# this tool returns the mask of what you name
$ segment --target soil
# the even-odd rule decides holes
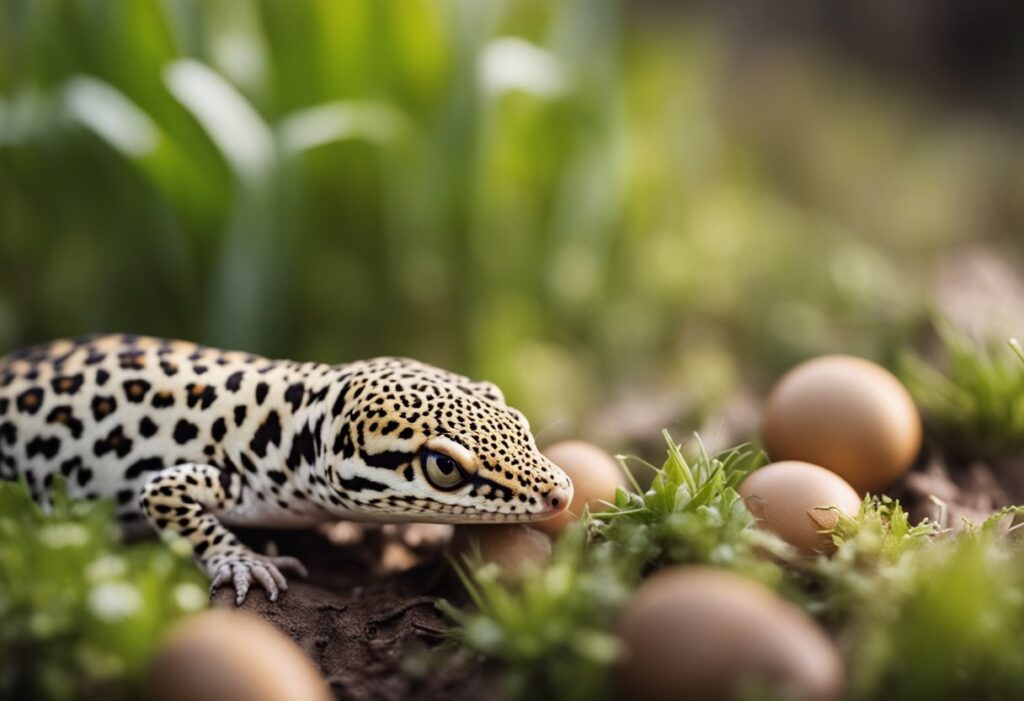
[[[288,591],[272,604],[260,589],[253,587],[242,607],[270,622],[294,640],[323,672],[336,698],[348,701],[416,699],[420,701],[497,698],[497,675],[482,660],[457,649],[444,638],[445,620],[434,603],[443,598],[462,605],[465,596],[437,544],[410,548],[399,543],[394,530],[355,530],[358,542],[343,545],[333,544],[323,532],[288,533],[250,531],[239,535],[261,553],[274,548],[281,554],[299,557],[310,571],[307,579],[290,578]],[[213,606],[234,608],[233,591],[227,586],[214,594]]]
[[[1009,506],[1024,504],[1024,479],[1022,473],[1024,458],[998,461],[951,461],[932,449],[927,448],[915,467],[887,492],[898,499],[916,523],[926,517],[944,528],[959,529],[967,522],[977,525],[1000,509]],[[1007,518],[1002,526],[1008,528],[1013,520]]]

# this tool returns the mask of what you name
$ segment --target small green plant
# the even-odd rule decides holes
[[[1024,363],[1024,352],[1015,340],[1010,343],[1012,353],[1007,353],[1005,347],[988,347],[971,340],[961,332],[947,325],[939,325],[939,334],[945,356],[942,370],[918,356],[908,356],[904,359],[902,376],[917,403],[922,409],[930,434],[948,453],[958,456],[999,458],[1014,455],[1024,449]]]
[[[697,456],[691,465],[666,431],[668,454],[666,462],[656,473],[649,489],[641,490],[629,472],[635,491],[618,490],[614,508],[594,515],[599,536],[618,547],[620,556],[636,562],[639,568],[648,569],[664,564],[705,563],[742,571],[769,584],[777,584],[781,576],[778,567],[762,556],[768,552],[783,558],[791,554],[788,546],[771,534],[755,527],[756,521],[746,508],[737,490],[739,483],[765,461],[763,453],[749,450],[742,446],[710,457],[696,435]]]
[[[556,697],[569,700],[592,701],[609,698],[608,668],[619,652],[618,641],[609,632],[615,612],[628,595],[634,578],[607,543],[587,547],[586,524],[575,524],[558,540],[551,563],[540,569],[527,569],[511,579],[500,576],[495,565],[481,565],[471,560],[465,568],[455,565],[476,609],[469,613],[442,602],[441,607],[455,624],[451,634],[456,641],[502,664],[505,698],[519,699]]]
[[[932,546],[935,537],[941,533],[938,523],[926,520],[914,525],[900,503],[887,496],[867,496],[863,502],[857,517],[851,518],[840,512],[838,520],[831,533],[837,551],[830,557],[817,558],[809,562],[810,579],[822,593],[806,600],[807,607],[814,613],[826,619],[834,626],[841,625],[863,606],[887,598],[886,591],[894,587],[894,580],[902,576],[901,561],[910,552]]]
[[[156,543],[129,546],[121,545],[110,502],[72,502],[56,487],[49,512],[32,501],[23,483],[0,482],[0,651],[0,697],[48,700],[87,698],[123,699],[138,698],[138,678],[166,627],[181,614],[207,606],[207,593],[196,568],[188,561],[188,549]]]

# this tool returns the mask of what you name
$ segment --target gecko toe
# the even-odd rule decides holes
[[[262,564],[256,564],[251,567],[251,573],[264,589],[269,600],[273,602],[277,600],[279,592],[278,586],[279,582],[272,575],[272,564],[269,567]]]
[[[288,591],[288,581],[279,568],[291,570],[305,577],[305,568],[295,558],[285,557],[270,558],[259,556],[242,556],[219,566],[213,574],[210,589],[211,596],[222,586],[231,583],[235,590],[235,605],[242,606],[254,581],[264,589],[270,601],[277,601],[281,592]]]
[[[308,577],[308,572],[302,563],[297,558],[286,556],[281,556],[270,558],[270,562],[279,569],[289,571],[300,577],[304,578]]]
[[[277,586],[282,591],[288,591],[288,585],[287,580],[275,564],[269,562],[265,564],[266,570],[273,579]]]
[[[236,592],[236,605],[240,606],[244,602],[251,584],[252,578],[252,574],[249,565],[239,563],[233,566],[233,580]]]
[[[230,580],[232,576],[231,566],[226,564],[219,568],[210,585],[210,592],[211,598],[216,591],[218,589]]]

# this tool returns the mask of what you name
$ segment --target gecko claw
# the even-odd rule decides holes
[[[235,602],[237,606],[243,604],[254,580],[264,589],[269,600],[276,603],[280,593],[288,590],[287,580],[280,569],[290,571],[301,577],[306,577],[308,573],[303,565],[297,559],[290,557],[260,557],[256,556],[239,559],[220,565],[211,581],[210,592],[212,596],[217,589],[229,582],[233,584],[236,593]]]

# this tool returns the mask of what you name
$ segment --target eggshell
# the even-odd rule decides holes
[[[582,514],[585,506],[589,506],[591,512],[598,512],[607,508],[603,502],[613,502],[617,487],[627,487],[627,481],[620,465],[609,453],[587,442],[576,440],[567,440],[551,445],[543,451],[546,457],[567,473],[573,483],[574,491],[569,507],[555,517],[533,524],[538,528],[552,535],[558,535],[570,524],[578,520]]]
[[[739,485],[738,490],[747,508],[759,521],[761,526],[773,532],[805,554],[829,553],[835,550],[831,538],[820,531],[834,527],[840,516],[833,510],[825,510],[819,507],[837,507],[844,513],[852,517],[857,515],[862,500],[852,487],[836,474],[819,466],[797,461],[787,461],[768,465],[752,473]]]
[[[511,573],[521,571],[524,567],[544,565],[552,556],[552,544],[550,538],[544,533],[523,524],[498,524],[496,525],[457,525],[450,547],[450,552],[458,557],[469,555],[478,547],[482,562],[496,564],[504,571]]]
[[[758,682],[799,701],[832,701],[840,697],[844,683],[843,665],[837,650],[825,633],[804,613],[763,586],[726,571],[700,566],[683,566],[660,571],[643,583],[621,614],[616,629],[626,648],[622,659],[616,664],[615,679],[620,697],[629,701],[716,701],[734,698],[744,683]]]
[[[329,701],[333,698],[324,679],[298,646],[272,625],[250,614],[229,610],[209,610],[186,619],[173,628],[152,662],[148,682],[148,698],[154,701],[287,701],[294,699]]]
[[[921,419],[909,393],[894,375],[878,365],[864,359],[847,356],[823,356],[798,365],[781,379],[771,393],[764,413],[762,435],[765,447],[772,460],[798,460],[820,465],[843,477],[860,493],[879,493],[908,469],[920,450],[922,435]]]

